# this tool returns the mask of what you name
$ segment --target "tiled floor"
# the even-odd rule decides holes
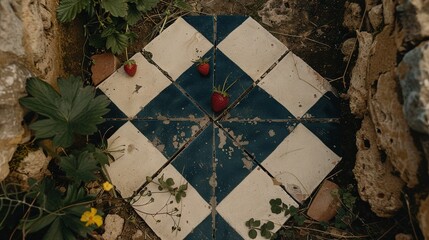
[[[311,194],[341,159],[341,153],[337,143],[339,110],[335,93],[325,80],[252,18],[239,16],[206,16],[180,18],[132,58],[139,64],[136,76],[128,77],[121,68],[98,86],[98,94],[105,94],[112,100],[111,111],[102,127],[115,158],[108,169],[111,180],[123,197],[133,199],[133,206],[161,239],[248,239],[248,230],[244,223],[251,218],[276,222],[275,232],[287,220],[288,216],[272,214],[270,210],[269,199],[280,198],[287,204],[297,206]],[[214,85],[222,84],[229,74],[229,79],[240,79],[230,90],[231,103],[226,110],[218,114],[211,112],[210,97]],[[155,183],[147,183],[147,177],[153,177],[155,182],[162,174],[166,178],[172,178],[177,186],[188,183],[185,197],[178,203],[171,194],[159,191]],[[209,57],[212,68],[209,77],[199,75],[193,62],[201,57]]]

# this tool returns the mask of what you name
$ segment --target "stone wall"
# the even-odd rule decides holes
[[[24,111],[18,103],[18,99],[26,95],[25,90],[25,83],[27,78],[32,75],[40,77],[54,85],[61,68],[61,53],[59,45],[60,39],[56,17],[57,0],[1,0],[0,3],[0,182],[4,179],[9,172],[9,168],[8,164],[18,144],[29,140],[25,137],[27,132],[23,127],[22,123]]]
[[[420,140],[429,138],[429,41],[424,41],[429,35],[429,2],[422,0],[366,0],[362,23],[354,29],[357,33],[358,57],[352,73],[349,91],[351,112],[364,121],[357,135],[357,145],[358,151],[354,172],[358,185],[359,194],[363,200],[368,201],[373,211],[380,217],[391,217],[404,206],[402,194],[408,190],[426,188],[423,179],[427,179],[429,171],[422,169],[428,166],[428,157],[423,154],[429,150],[424,148],[429,146]],[[425,238],[429,239],[428,221],[426,208],[422,205],[419,219],[421,228]],[[418,207],[422,201],[426,204],[429,200],[423,201],[417,199],[415,203]],[[345,16],[345,20],[351,18]]]

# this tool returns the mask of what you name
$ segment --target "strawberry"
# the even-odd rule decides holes
[[[133,77],[136,73],[137,69],[137,65],[135,61],[133,60],[127,60],[126,62],[125,60],[124,66],[124,70],[129,76]]]
[[[226,84],[229,77],[229,74],[228,76],[225,80],[223,85],[221,89],[220,84],[218,87],[214,87],[213,92],[211,96],[211,107],[213,111],[217,113],[223,111],[228,106],[229,102],[229,95],[227,91],[236,83],[238,79],[236,80],[230,85],[225,89]]]
[[[201,58],[196,61],[194,61],[197,65],[197,71],[203,76],[207,76],[209,74],[210,70],[210,64],[208,62],[210,58]]]

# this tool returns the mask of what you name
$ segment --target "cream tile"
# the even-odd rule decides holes
[[[332,91],[333,90],[329,83],[324,79],[300,58],[292,53],[288,53],[276,66],[258,85],[270,94],[279,102],[291,112],[295,117],[300,118],[328,91]]]
[[[108,139],[109,149],[116,160],[106,167],[108,174],[112,182],[124,198],[130,197],[146,180],[146,176],[151,176],[163,166],[168,160],[163,156],[159,150],[155,148],[149,140],[135,128],[131,122],[127,122]]]
[[[243,24],[238,27],[223,40],[218,46],[221,51],[233,61],[254,80],[259,79],[263,73],[269,69],[288,49],[277,39],[273,36],[258,23],[253,19],[249,17]]]
[[[174,196],[167,192],[159,193],[158,185],[151,183],[147,187],[147,191],[151,191],[153,195],[141,197],[134,203],[132,205],[136,211],[145,221],[156,234],[162,239],[183,239],[208,216],[211,214],[211,207],[198,193],[189,182],[185,197],[181,199],[180,203],[176,203]],[[161,173],[159,177],[164,174],[164,179],[171,178],[175,181],[175,186],[178,186],[187,182],[182,176],[172,165],[168,165]],[[172,216],[164,213],[173,211],[175,207],[179,210]],[[172,231],[172,227],[177,225],[181,228],[181,231]],[[151,198],[155,200],[151,203],[147,204]],[[181,214],[181,217],[177,217],[176,214]],[[156,177],[153,181],[157,181]],[[211,231],[211,229],[206,230]]]
[[[122,111],[129,117],[133,117],[165,88],[171,84],[171,81],[166,78],[157,68],[146,60],[141,53],[136,53],[131,59],[135,60],[138,66],[135,77],[131,77],[126,74],[122,67],[120,68],[106,80],[100,84],[98,88],[104,92],[118,107]]]
[[[280,198],[286,205],[292,205],[297,207],[297,203],[282,189],[278,186],[274,185],[272,179],[264,172],[260,168],[256,168],[216,207],[217,212],[245,239],[249,239],[248,234],[249,229],[244,223],[251,218],[258,219],[263,223],[267,222],[269,220],[275,223],[275,229],[272,231],[276,232],[280,227],[289,217],[282,214],[275,214],[271,212],[269,201],[272,199]],[[264,239],[258,233],[258,239]]]
[[[178,18],[173,24],[166,29],[157,37],[148,44],[144,49],[144,50],[152,53],[152,59],[175,80],[185,71],[194,64],[193,62],[201,57],[214,46],[203,35],[181,18]]]
[[[334,153],[326,146],[309,130],[304,125],[299,124],[293,131],[266,159],[262,164],[273,176],[285,186],[288,191],[299,201],[304,201],[315,189],[327,175],[334,168],[341,158]]]

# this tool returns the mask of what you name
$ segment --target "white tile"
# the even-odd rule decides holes
[[[292,53],[290,53],[282,59],[274,69],[266,75],[258,85],[266,91],[289,110],[295,117],[300,118],[328,91],[332,91],[332,88],[329,83],[301,59]]]
[[[165,88],[171,84],[171,81],[166,78],[157,68],[146,60],[141,53],[136,53],[131,59],[135,60],[138,65],[136,75],[132,77],[128,76],[123,69],[123,67],[120,68],[106,80],[100,84],[98,88],[104,92],[118,107],[122,111],[129,117],[133,117]]]
[[[333,152],[309,130],[304,125],[300,124],[284,140],[266,159],[262,164],[275,178],[283,184],[286,188],[297,200],[302,201],[306,199],[337,164],[342,159]]]
[[[112,182],[124,198],[129,197],[146,181],[146,176],[151,176],[163,166],[167,161],[160,151],[154,147],[150,141],[142,134],[139,131],[132,123],[128,121],[120,128],[108,139],[109,149],[116,160],[106,167],[108,174]]]
[[[167,192],[159,193],[158,185],[151,183],[147,186],[147,190],[153,192],[152,196],[147,196],[141,197],[132,205],[136,211],[145,221],[156,234],[162,239],[183,239],[208,216],[211,214],[211,207],[198,193],[189,182],[185,197],[181,199],[180,203],[176,203],[174,196]],[[183,177],[172,165],[168,165],[161,173],[159,176],[164,175],[164,180],[171,177],[174,181],[176,187],[187,182]],[[181,213],[181,217],[168,215],[163,213],[173,210],[175,207],[180,211],[175,214]],[[172,231],[172,227],[175,225],[175,221],[181,229],[181,231]],[[152,203],[146,204],[150,199],[153,196],[154,201]],[[157,177],[153,180],[157,182]]]
[[[217,212],[245,239],[249,239],[248,234],[249,228],[245,226],[245,222],[252,218],[256,220],[261,220],[261,225],[269,220],[275,223],[275,227],[274,232],[281,228],[279,227],[290,217],[283,214],[275,214],[271,212],[270,200],[278,198],[282,199],[283,203],[297,207],[297,203],[282,189],[273,183],[272,179],[264,172],[260,168],[256,168],[216,207]],[[258,233],[258,239],[264,239]]]
[[[144,47],[144,50],[152,53],[152,59],[175,80],[185,71],[195,63],[192,62],[203,56],[209,50],[213,47],[212,43],[208,41],[205,37],[183,19],[179,17],[173,24],[166,29],[157,37]]]
[[[246,21],[227,36],[217,47],[254,80],[257,80],[265,72],[289,49],[285,46],[258,23],[253,19],[250,16]]]

